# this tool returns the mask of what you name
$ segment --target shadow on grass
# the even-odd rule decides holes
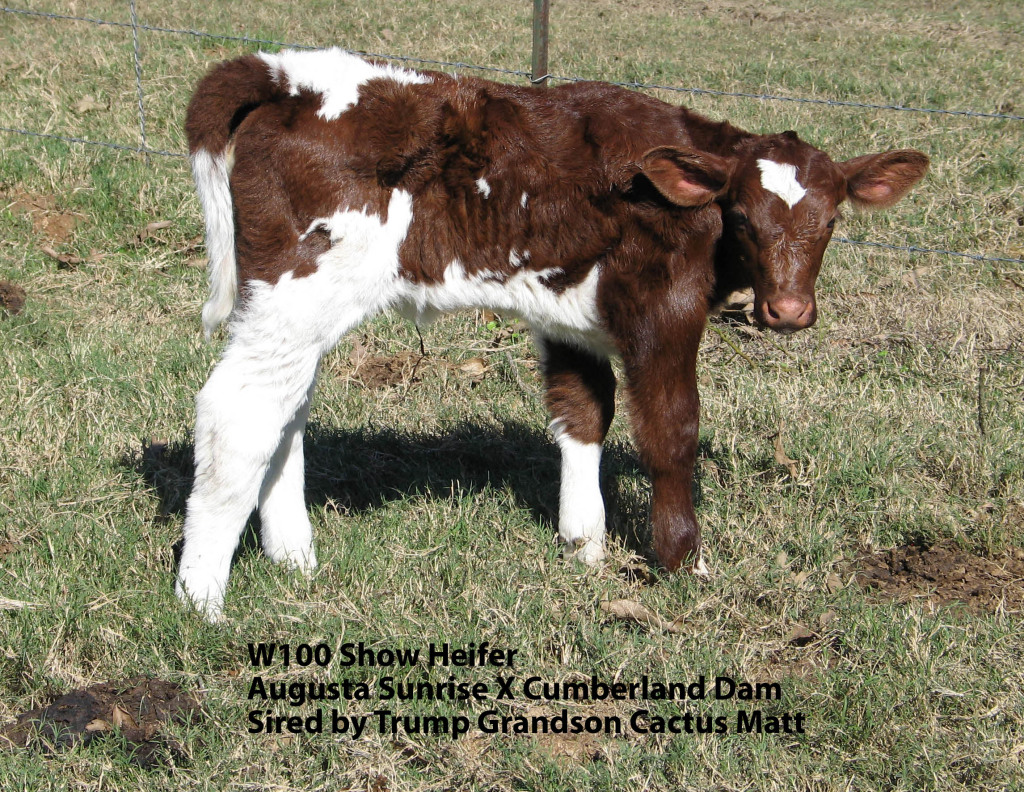
[[[310,423],[305,435],[306,499],[308,507],[329,504],[342,513],[363,513],[404,498],[450,498],[454,488],[476,493],[488,487],[510,490],[523,508],[529,509],[535,519],[556,530],[559,492],[559,459],[557,449],[544,433],[524,424],[511,422],[499,428],[466,423],[442,433],[421,434],[384,428],[344,430]],[[606,445],[602,463],[602,486],[606,499],[609,535],[618,539],[629,551],[653,562],[649,522],[649,487],[631,447],[613,442]],[[122,464],[142,477],[160,497],[159,520],[183,516],[193,477],[193,446],[192,442],[146,445],[141,453],[125,457]],[[242,547],[254,547],[259,517],[252,517]],[[710,446],[703,440],[697,458],[710,456]],[[695,493],[700,500],[699,465]]]

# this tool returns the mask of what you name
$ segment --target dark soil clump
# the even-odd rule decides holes
[[[884,597],[904,601],[918,600],[933,606],[962,604],[974,613],[1017,612],[1024,610],[1024,552],[1019,551],[1013,555],[990,559],[969,554],[958,549],[939,546],[927,547],[909,545],[858,558],[854,571],[856,580],[860,586]]]
[[[8,281],[0,281],[0,312],[7,313],[13,315],[20,313],[24,306],[26,298],[26,292],[22,287],[15,283]]]
[[[183,746],[161,733],[168,724],[192,722],[199,715],[200,709],[197,700],[172,683],[157,679],[138,677],[118,683],[103,683],[70,692],[47,706],[31,710],[18,716],[16,721],[0,728],[0,748],[36,746],[48,753],[81,743],[85,745],[103,734],[120,733],[131,752],[131,761],[143,767],[150,768],[164,764],[171,755],[179,761],[186,755]]]

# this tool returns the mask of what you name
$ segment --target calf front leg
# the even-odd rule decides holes
[[[552,417],[551,430],[561,453],[561,475],[559,509],[559,534],[569,551],[584,563],[595,565],[604,558],[605,512],[600,487],[600,462],[603,443],[614,413],[615,378],[608,360],[560,341],[538,337],[546,390],[545,403]]]
[[[703,322],[695,321],[666,326],[663,333],[654,328],[650,334],[637,334],[648,339],[651,348],[629,350],[623,357],[628,383],[635,440],[642,463],[651,477],[652,487],[651,521],[655,551],[660,562],[670,571],[682,566],[697,574],[707,574],[707,569],[700,557],[701,536],[694,509],[692,493],[694,467],[698,442],[699,398],[696,380],[696,359]]]

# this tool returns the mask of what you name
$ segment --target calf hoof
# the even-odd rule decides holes
[[[314,549],[311,546],[308,550],[283,552],[277,553],[271,556],[272,560],[276,563],[285,566],[286,569],[299,573],[306,577],[311,577],[318,567],[318,560]]]
[[[700,555],[699,554],[689,570],[694,576],[706,579],[710,579],[711,575],[710,570]]]
[[[187,607],[194,608],[198,614],[208,622],[212,624],[223,622],[225,618],[223,614],[223,596],[209,592],[203,595],[190,593],[179,578],[176,584],[176,594],[179,600]]]
[[[603,543],[588,538],[581,538],[565,544],[565,556],[584,564],[589,567],[597,567],[605,560],[605,554]]]

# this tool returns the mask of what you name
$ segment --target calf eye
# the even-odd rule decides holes
[[[829,229],[833,229],[836,223],[837,218],[833,218],[828,222],[827,227]]]
[[[749,235],[753,237],[753,229],[749,219],[746,215],[738,212],[734,212],[732,217],[737,227]]]

